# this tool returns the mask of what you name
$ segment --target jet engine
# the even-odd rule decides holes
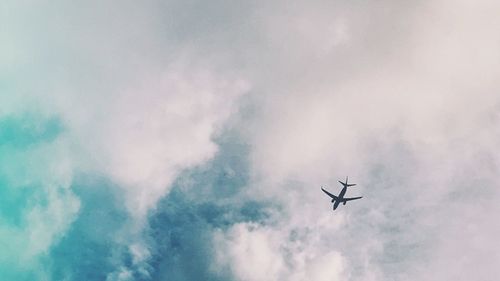
[[[346,202],[348,201],[344,201],[343,204],[344,205],[346,205]]]

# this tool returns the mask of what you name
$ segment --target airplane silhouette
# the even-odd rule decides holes
[[[340,181],[339,181],[343,186],[343,188],[338,196],[336,196],[330,193],[321,187],[321,190],[333,199],[331,201],[333,204],[333,210],[336,210],[340,203],[343,203],[343,205],[346,205],[347,201],[349,201],[359,199],[363,197],[344,198],[344,196],[347,190],[347,187],[355,186],[357,184],[348,184],[348,177],[346,177],[346,179],[345,183]]]

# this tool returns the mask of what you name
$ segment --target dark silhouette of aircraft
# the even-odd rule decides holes
[[[338,196],[336,196],[330,193],[321,187],[322,191],[332,198],[331,202],[333,203],[333,210],[336,210],[340,203],[343,203],[343,205],[346,205],[347,201],[349,201],[359,199],[363,197],[344,198],[344,196],[347,190],[347,187],[355,186],[357,184],[348,184],[348,177],[346,177],[346,183],[339,181],[343,186],[343,188]]]

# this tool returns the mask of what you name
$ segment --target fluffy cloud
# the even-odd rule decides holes
[[[29,241],[26,252],[37,260],[60,242],[64,257],[66,245],[78,241],[71,237],[59,242],[73,220],[77,231],[69,231],[70,236],[88,235],[85,245],[94,246],[96,251],[114,252],[102,244],[113,245],[118,253],[132,255],[132,267],[138,267],[150,256],[141,237],[147,213],[169,189],[176,176],[184,169],[202,164],[215,155],[217,147],[213,141],[225,122],[237,108],[236,101],[249,90],[249,85],[237,76],[227,71],[210,57],[202,57],[186,48],[170,34],[162,36],[163,24],[159,18],[160,3],[153,1],[139,5],[132,2],[92,2],[68,4],[63,2],[47,3],[32,1],[24,3],[9,1],[4,6],[13,13],[2,17],[0,35],[4,43],[0,48],[0,73],[7,78],[1,89],[0,118],[8,120],[24,113],[46,118],[53,116],[60,125],[59,132],[46,142],[41,135],[40,153],[30,146],[17,147],[31,137],[30,131],[38,129],[39,123],[19,122],[11,126],[28,126],[27,133],[18,137],[8,130],[1,137],[8,145],[1,143],[3,161],[22,155],[14,166],[2,163],[2,173],[24,183],[5,182],[6,188],[11,191],[7,196],[40,203],[12,209],[6,217],[24,214],[28,224],[21,239],[18,232],[5,230],[6,239]],[[94,238],[91,224],[112,224],[106,217],[102,220],[85,206],[94,206],[93,202],[83,202],[82,213],[78,214],[79,201],[70,190],[77,189],[81,175],[103,178],[114,184],[100,184],[104,190],[116,186],[115,197],[120,198],[135,221],[119,223],[119,229],[108,230],[119,238],[109,241],[106,237]],[[103,262],[103,272],[109,272],[110,263],[117,268],[110,278],[126,278],[122,257],[118,257],[112,262]],[[38,190],[30,189],[26,192],[17,186],[29,183],[38,177],[43,177]],[[59,278],[76,278],[76,274],[54,269]],[[99,198],[85,195],[92,192],[92,183],[88,192],[80,191],[79,196],[96,202]],[[124,210],[110,206],[102,211],[118,215]],[[56,250],[51,257],[60,262],[64,261]],[[23,259],[19,257],[11,262],[22,265]],[[98,270],[94,278],[103,278]],[[125,244],[136,245],[123,250]]]
[[[327,238],[337,242],[331,249],[343,253],[352,280],[383,280],[389,278],[412,281],[417,275],[426,280],[450,279],[455,276],[449,266],[465,278],[474,276],[470,266],[460,266],[455,264],[483,264],[482,270],[493,277],[498,270],[489,263],[482,263],[485,249],[499,249],[490,239],[490,233],[496,233],[500,226],[494,218],[496,207],[487,202],[499,196],[495,186],[499,160],[494,151],[498,140],[498,105],[500,101],[497,94],[498,54],[499,41],[495,31],[498,19],[491,12],[500,8],[496,3],[486,1],[474,6],[464,2],[437,1],[420,3],[412,7],[387,1],[379,6],[366,3],[361,10],[349,5],[343,6],[350,13],[342,23],[344,29],[348,31],[343,44],[334,45],[317,59],[316,44],[309,49],[293,44],[288,50],[290,56],[296,58],[281,73],[286,73],[286,83],[280,83],[276,92],[265,92],[259,100],[261,108],[248,131],[253,145],[252,158],[255,175],[255,196],[273,198],[289,206],[287,223],[297,226],[308,225],[322,216],[310,209],[319,208],[311,202],[327,201],[319,193],[319,185],[331,183],[334,189],[336,180],[348,174],[359,184],[359,189],[350,189],[350,194],[363,194],[365,198],[342,210],[347,216],[345,224]],[[310,29],[325,30],[324,21],[308,17]],[[467,253],[461,262],[455,262],[451,249],[455,248]],[[424,268],[434,262],[440,264],[433,269],[438,275],[426,275]],[[328,7],[325,3],[316,8],[319,15]],[[287,72],[290,68],[303,70],[302,75]],[[464,214],[482,212],[482,219]],[[470,228],[478,231],[455,232],[459,228]]]
[[[204,162],[214,155],[217,149],[211,138],[221,128],[222,122],[228,118],[235,109],[235,102],[239,96],[247,90],[245,83],[217,77],[208,69],[192,67],[183,62],[179,62],[160,73],[152,73],[139,78],[140,83],[106,101],[94,108],[93,103],[98,104],[100,99],[93,101],[82,109],[68,104],[62,107],[64,117],[70,130],[79,146],[90,155],[90,166],[100,172],[104,172],[120,185],[130,191],[131,208],[143,215],[164,194],[178,173],[184,169]],[[73,99],[67,102],[74,104]]]
[[[258,225],[254,223],[238,223],[225,232],[215,232],[214,238],[216,264],[217,268],[229,267],[237,280],[243,280],[247,281],[268,279],[279,280],[335,280],[347,278],[344,271],[345,261],[339,252],[324,247],[312,232],[319,229],[297,229],[285,231],[285,229]]]
[[[271,276],[276,280],[318,280],[336,278],[342,280],[418,280],[467,279],[497,275],[498,246],[494,239],[500,227],[495,217],[498,179],[499,99],[497,94],[499,69],[498,4],[487,0],[471,4],[466,1],[369,2],[329,1],[296,2],[196,1],[106,1],[47,5],[38,1],[6,4],[12,13],[2,13],[0,33],[4,43],[0,47],[0,74],[7,79],[1,85],[0,117],[5,118],[21,112],[37,112],[43,116],[56,116],[62,128],[54,139],[42,140],[43,153],[17,147],[13,155],[29,155],[18,163],[31,163],[43,154],[38,176],[47,175],[41,194],[49,203],[23,209],[40,244],[29,246],[37,255],[52,247],[51,258],[65,265],[52,276],[78,278],[70,272],[81,267],[76,259],[64,264],[66,250],[83,235],[85,247],[77,248],[77,257],[89,257],[88,249],[112,258],[91,260],[104,266],[88,278],[130,279],[137,278],[187,280],[195,278],[252,280]],[[319,190],[321,184],[334,191],[336,180],[347,175],[359,185],[348,192],[365,197],[331,214],[329,202]],[[208,159],[232,151],[235,139],[217,144],[212,140],[230,120],[231,130],[249,144],[241,152],[211,163]],[[112,191],[112,195],[76,187],[74,173],[105,178],[113,184],[87,184]],[[20,179],[22,175],[2,163],[3,178]],[[185,186],[176,181],[175,192],[156,204],[176,179],[186,181]],[[148,210],[153,212],[138,225],[133,219],[113,220],[113,216],[144,218]],[[49,217],[56,221],[52,230],[35,222]],[[117,240],[93,231],[92,224],[99,224]],[[114,205],[96,208],[100,197]],[[250,202],[259,202],[250,212],[243,207]],[[242,172],[235,157],[250,167]],[[185,170],[194,167],[204,171],[191,174]],[[65,216],[58,216],[60,209],[70,210]],[[10,191],[16,185],[7,180]],[[244,111],[234,115],[240,105]]]
[[[62,119],[70,143],[75,151],[74,160],[76,166],[106,174],[130,192],[130,208],[144,215],[160,196],[164,194],[175,177],[182,169],[202,163],[214,155],[217,146],[210,139],[220,129],[222,124],[235,110],[235,101],[248,90],[248,84],[235,76],[218,71],[216,63],[211,63],[209,58],[197,58],[188,51],[176,48],[171,55],[167,49],[179,43],[168,37],[157,38],[147,32],[158,32],[163,26],[152,19],[157,2],[151,1],[142,5],[124,3],[118,10],[112,2],[104,3],[96,12],[93,8],[96,3],[65,5],[61,3],[41,9],[45,16],[58,15],[50,19],[40,16],[22,19],[11,15],[6,23],[13,31],[3,30],[3,37],[14,39],[11,48],[19,48],[19,52],[12,52],[7,45],[3,47],[3,59],[10,67],[4,66],[1,71],[18,79],[38,69],[37,77],[29,77],[31,84],[23,85],[12,79],[13,91],[25,97],[17,102],[26,105],[28,101],[33,101],[31,107],[36,107],[38,111],[48,111]],[[46,33],[48,38],[39,50],[32,52],[26,44],[36,44],[40,33]],[[34,3],[33,7],[28,5],[21,10],[28,14],[37,8]],[[20,4],[9,3],[14,11]],[[16,30],[27,38],[14,33]],[[23,73],[28,68],[31,72]]]

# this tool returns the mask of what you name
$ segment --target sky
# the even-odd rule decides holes
[[[223,280],[240,281],[275,280],[347,280],[351,281],[414,280],[495,280],[500,274],[500,206],[499,175],[500,169],[500,51],[500,3],[491,0],[355,1],[334,0],[292,1],[109,0],[99,1],[2,0],[0,7],[0,280],[102,280],[111,281],[148,280]],[[336,195],[345,176],[358,185],[348,190],[347,196],[364,196],[333,211],[329,198],[320,190],[321,186]]]

